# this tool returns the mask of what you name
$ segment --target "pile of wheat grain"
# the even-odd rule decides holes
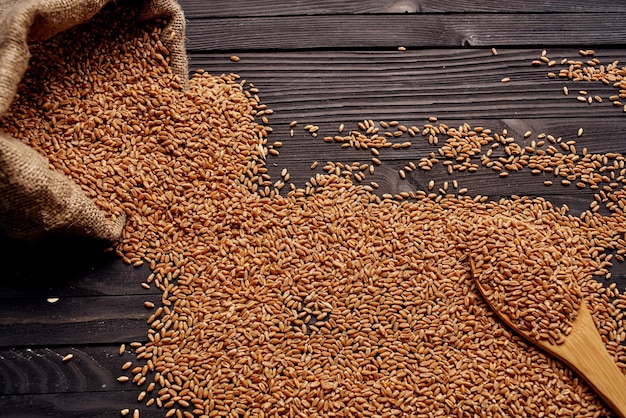
[[[148,281],[163,291],[162,304],[154,308],[145,343],[136,345],[137,360],[124,366],[124,379],[137,383],[140,402],[163,408],[165,416],[284,417],[307,416],[383,417],[398,416],[605,416],[609,412],[585,384],[560,363],[523,342],[498,321],[476,291],[467,262],[469,243],[482,239],[473,227],[477,218],[502,220],[509,231],[515,225],[557,225],[569,233],[553,235],[545,250],[557,251],[575,242],[580,290],[591,304],[609,350],[625,370],[623,295],[592,280],[591,275],[606,266],[602,251],[615,241],[616,227],[624,221],[621,211],[606,218],[591,210],[583,219],[574,217],[540,199],[519,198],[490,202],[483,198],[415,193],[412,200],[376,197],[368,187],[334,171],[316,175],[306,187],[277,193],[264,161],[280,144],[268,145],[267,109],[256,96],[257,91],[233,74],[217,76],[196,72],[185,91],[169,70],[158,23],[128,30],[120,16],[131,19],[132,9],[109,10],[92,22],[32,48],[33,62],[10,113],[0,122],[1,127],[47,156],[52,166],[76,181],[99,206],[114,215],[124,210],[129,221],[116,251],[131,264],[149,263],[153,273]],[[466,128],[448,148],[483,134]],[[521,256],[519,246],[501,246],[505,258]],[[359,138],[354,144],[385,144],[384,139]],[[434,137],[442,133],[431,124],[421,129]]]

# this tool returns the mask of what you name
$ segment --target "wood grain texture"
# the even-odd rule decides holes
[[[129,408],[131,418],[134,409],[139,409],[141,418],[163,418],[165,414],[164,410],[153,407],[147,407],[136,400],[138,390],[122,390],[106,392],[93,391],[28,395],[14,395],[0,397],[0,404],[3,418],[86,418],[119,418],[121,409]]]
[[[497,0],[487,0],[478,2],[474,0],[382,0],[354,0],[342,1],[326,0],[313,2],[302,0],[289,1],[279,0],[274,0],[259,2],[251,2],[243,0],[226,1],[222,0],[215,1],[203,0],[181,0],[180,2],[188,19],[203,17],[295,16],[300,15],[384,14],[413,13],[465,13],[472,12],[495,13],[536,13],[559,12],[563,13],[588,12],[590,7],[589,2],[584,0],[560,1],[553,1],[531,0],[515,2],[504,2]],[[626,4],[619,0],[611,0],[593,4],[593,11],[609,13],[626,12]]]
[[[187,48],[192,51],[302,50],[311,49],[373,49],[397,47],[401,45],[412,48],[458,47],[540,45],[622,45],[626,40],[626,34],[622,24],[626,19],[626,12],[606,13],[586,13],[516,14],[500,14],[496,16],[477,13],[472,14],[398,15],[331,15],[321,18],[316,16],[260,17],[197,19],[187,29]]]
[[[109,344],[122,341],[145,340],[148,327],[146,322],[151,311],[142,306],[147,299],[156,304],[161,300],[159,295],[134,296],[65,297],[52,304],[41,298],[21,298],[15,297],[4,301],[0,306],[0,347],[66,345],[75,343],[88,344]]]
[[[602,153],[622,151],[626,125],[623,111],[606,100],[617,89],[601,84],[547,78],[548,67],[535,67],[530,64],[542,51],[531,49],[506,49],[493,56],[490,50],[455,49],[440,51],[346,52],[339,55],[333,52],[256,53],[242,54],[242,60],[235,64],[220,54],[193,55],[193,68],[203,68],[216,74],[235,72],[259,88],[261,100],[276,112],[269,119],[274,130],[270,139],[283,142],[280,157],[270,157],[270,171],[276,179],[283,167],[289,170],[292,182],[301,188],[314,173],[309,168],[313,161],[368,162],[371,158],[369,151],[341,149],[341,144],[326,144],[320,138],[336,135],[339,124],[345,124],[347,130],[355,129],[362,119],[396,120],[408,126],[424,126],[429,116],[437,116],[440,122],[454,127],[467,123],[500,132],[504,129],[526,146],[541,133],[550,134],[565,141],[575,140],[578,152]],[[557,180],[545,175],[532,176],[529,171],[514,173],[504,180],[491,170],[485,169],[475,174],[456,175],[462,188],[469,185],[470,193],[493,196],[528,195],[544,196],[561,204],[569,201],[575,214],[587,209],[595,192],[557,185],[549,188],[543,185],[544,180]],[[405,135],[398,141],[412,140],[411,148],[403,150],[385,150],[381,158],[383,165],[371,179],[381,184],[380,194],[397,192],[401,186],[397,172],[410,161],[415,162],[438,149],[419,134],[415,139]],[[454,179],[439,165],[429,172],[414,171],[404,183],[414,190],[422,188],[432,179],[439,184]],[[604,103],[582,104],[575,99],[580,89],[605,97]],[[602,49],[596,52],[603,62],[626,59],[622,50]],[[573,49],[554,49],[547,55],[559,61],[563,58],[578,59],[578,51]],[[303,128],[307,124],[320,125],[319,138],[314,140]],[[294,120],[299,121],[292,138],[288,124]],[[534,133],[526,140],[521,140],[526,130]],[[513,80],[502,84],[501,78],[506,75]],[[564,95],[563,86],[567,86],[572,93]],[[577,137],[578,128],[583,128],[584,135]]]
[[[371,163],[372,154],[369,150],[342,149],[340,143],[325,143],[321,137],[337,135],[337,124],[320,124],[319,137],[313,138],[301,128],[291,138],[287,123],[276,126],[272,140],[281,140],[280,156],[268,156],[268,167],[273,178],[278,178],[283,168],[287,168],[291,175],[290,181],[300,187],[304,186],[303,182],[318,173],[324,173],[322,166],[328,161]],[[448,174],[441,161],[429,171],[417,170],[412,171],[407,182],[414,180],[414,191],[423,187],[432,179],[438,184],[457,179],[460,187],[468,187],[472,194],[508,196],[513,194],[552,195],[569,195],[593,199],[594,190],[563,186],[547,187],[542,182],[548,179],[558,180],[557,176],[545,174],[533,175],[528,168],[512,174],[506,179],[499,178],[498,173],[486,167],[482,167],[475,173],[460,173]],[[620,148],[620,143],[616,140],[612,141],[604,138],[617,138],[623,128],[621,121],[617,121],[613,124],[597,120],[584,120],[578,121],[589,133],[577,139],[571,125],[558,125],[558,119],[549,121],[537,120],[506,120],[484,121],[479,120],[471,121],[473,126],[490,127],[494,132],[501,132],[505,129],[522,144],[527,145],[533,140],[537,140],[536,134],[525,140],[521,138],[527,128],[539,128],[533,132],[546,132],[567,141],[576,139],[582,156],[582,148],[587,148],[592,153],[617,152]],[[383,171],[388,170],[400,180],[397,171],[410,162],[418,163],[420,158],[426,157],[432,152],[437,153],[438,148],[444,140],[442,135],[440,145],[431,145],[421,134],[413,138],[407,135],[398,138],[396,142],[411,141],[411,147],[404,149],[382,149],[378,158],[382,161],[382,165],[377,167],[372,179],[378,180],[388,175]],[[462,121],[443,119],[439,122],[458,127]],[[421,125],[428,121],[420,120],[400,121],[401,123]],[[347,130],[355,126],[359,120],[346,120],[345,125]],[[322,164],[312,171],[310,166],[315,160]],[[395,190],[382,188],[381,193],[393,193]],[[367,183],[370,178],[369,174],[363,183]]]
[[[132,412],[135,407],[141,410],[141,417],[163,417],[164,412],[154,407],[147,407],[136,399],[141,390],[146,389],[146,384],[139,386],[131,382],[119,383],[116,377],[124,375],[132,379],[133,375],[130,370],[122,371],[121,366],[126,362],[136,360],[132,349],[126,341],[126,351],[120,356],[118,345],[88,346],[62,346],[43,348],[0,349],[0,405],[2,417],[120,417],[120,409],[129,408]],[[71,353],[75,357],[64,363],[62,358]]]
[[[126,362],[135,359],[129,347],[123,355],[119,355],[119,346],[60,346],[40,348],[14,348],[0,349],[0,359],[3,366],[0,370],[0,392],[7,395],[28,394],[43,394],[59,392],[63,393],[97,391],[113,391],[125,389],[130,389],[129,384],[120,383],[115,379],[121,375],[133,376],[129,372],[121,370],[121,366]],[[74,358],[65,362],[61,359],[68,354],[72,354]]]
[[[255,52],[239,54],[241,61],[235,63],[229,60],[230,53],[218,54],[191,53],[191,70],[201,69],[214,74],[235,72],[260,89],[260,98],[278,113],[271,119],[277,121],[283,111],[297,111],[297,117],[304,122],[343,122],[353,119],[417,120],[435,116],[440,118],[470,121],[474,119],[563,118],[621,118],[624,112],[611,104],[607,97],[617,93],[617,89],[600,83],[582,82],[548,78],[548,71],[558,71],[560,65],[551,68],[530,65],[541,55],[541,49],[498,49],[498,56],[493,56],[489,48],[475,49],[460,49],[401,51],[286,52],[264,53]],[[615,49],[597,49],[597,56],[603,63],[626,62],[626,51]],[[548,56],[560,62],[563,58],[579,60],[578,49],[572,48],[548,49]],[[584,89],[590,94],[603,96],[604,102],[588,105],[576,101],[577,91]],[[572,92],[566,97],[563,92],[564,85]],[[500,80],[507,76],[512,80],[506,84]]]

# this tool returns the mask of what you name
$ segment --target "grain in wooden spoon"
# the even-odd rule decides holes
[[[584,379],[619,417],[626,417],[626,378],[608,353],[579,288],[576,277],[582,270],[576,246],[566,247],[574,241],[570,229],[539,222],[521,222],[500,217],[486,218],[477,230],[482,231],[477,240],[472,241],[470,246],[474,251],[470,256],[470,264],[476,285],[490,307],[507,325],[536,346],[553,355],[568,365]]]

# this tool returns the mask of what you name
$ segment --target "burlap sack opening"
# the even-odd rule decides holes
[[[49,169],[47,159],[26,145],[4,133],[0,132],[0,229],[9,237],[30,241],[35,241],[53,234],[87,237],[115,242],[120,237],[125,220],[122,216],[112,222],[82,191],[79,186],[63,175]],[[29,57],[29,42],[42,41],[70,28],[87,22],[104,7],[116,0],[0,0],[0,115],[4,115],[11,104],[17,92],[18,86],[28,67]],[[162,17],[167,23],[163,42],[170,52],[170,67],[185,83],[188,79],[186,50],[184,45],[185,25],[183,13],[176,0],[147,0],[134,2],[140,6],[139,21]]]

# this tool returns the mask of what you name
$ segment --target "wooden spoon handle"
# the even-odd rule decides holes
[[[586,302],[582,301],[572,332],[567,338],[565,343],[559,346],[553,345],[544,349],[552,352],[576,371],[595,391],[620,418],[626,418],[626,378],[608,353],[587,306]]]

